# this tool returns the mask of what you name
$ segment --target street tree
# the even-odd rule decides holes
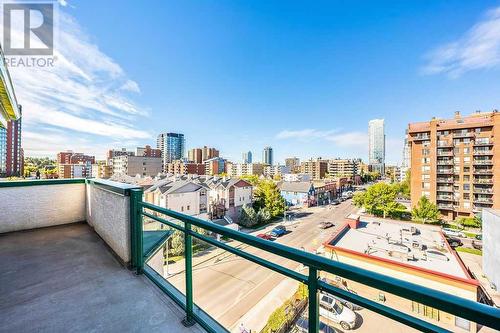
[[[439,219],[440,213],[438,207],[433,203],[425,196],[422,196],[415,207],[413,208],[412,212],[412,216],[413,220],[424,223],[436,223]]]

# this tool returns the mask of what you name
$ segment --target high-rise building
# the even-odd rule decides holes
[[[385,130],[384,119],[375,119],[369,121],[369,165],[372,171],[378,172],[383,176],[385,172]]]
[[[59,178],[84,178],[92,176],[92,165],[96,164],[95,156],[86,155],[82,153],[75,153],[72,151],[67,151],[65,152],[61,152],[57,154],[58,174]]]
[[[22,148],[21,147],[21,118],[14,120],[8,120],[6,128],[0,127],[0,177],[22,176],[24,171],[23,168],[24,163],[23,162],[24,157]]]
[[[202,148],[194,148],[189,150],[188,153],[188,161],[199,164],[209,159],[211,159],[215,157],[219,157],[219,152],[217,149],[210,147],[205,146]]]
[[[163,133],[158,135],[157,142],[157,148],[162,151],[163,163],[164,165],[171,162],[175,160],[182,160],[185,156],[185,139],[183,134],[177,133]]]
[[[500,179],[494,172],[500,164],[500,131],[500,113],[496,111],[485,113],[477,113],[463,117],[457,112],[454,118],[444,120],[435,118],[427,122],[410,123],[408,129],[408,140],[411,152],[411,202],[414,207],[422,196],[428,197],[430,201],[436,203],[444,218],[449,220],[462,216],[471,216],[485,208],[500,209]]]
[[[244,152],[243,155],[243,163],[245,164],[252,163],[252,152],[250,151],[246,152]]]
[[[273,151],[272,147],[268,146],[264,148],[262,158],[262,163],[270,165],[273,165]]]

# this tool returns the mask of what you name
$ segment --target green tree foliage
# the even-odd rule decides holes
[[[371,182],[376,180],[381,177],[379,172],[367,172],[361,174],[361,179],[363,183]]]
[[[396,202],[397,193],[397,189],[395,186],[381,182],[373,185],[368,188],[366,192],[356,193],[353,198],[353,203],[359,207],[364,207],[367,212],[374,215],[380,215],[384,217],[390,216],[394,216],[396,212],[404,210],[404,206]]]
[[[264,208],[266,208],[271,216],[271,218],[283,215],[285,208],[285,200],[281,195],[279,190],[277,186],[273,181],[269,180],[260,180],[257,186],[254,190],[254,208],[259,211]]]
[[[257,214],[252,206],[248,205],[244,205],[241,210],[240,215],[238,220],[239,224],[245,227],[252,227],[256,225],[257,225],[258,221],[257,220]]]
[[[438,222],[440,214],[438,207],[434,203],[430,202],[426,196],[422,196],[419,201],[417,205],[413,208],[412,212],[412,216],[413,220],[424,223],[434,223]]]
[[[462,229],[469,228],[480,228],[482,224],[482,223],[481,219],[475,216],[476,217],[461,217],[456,220],[456,223],[462,227]]]
[[[177,256],[179,255],[183,255],[185,250],[184,244],[184,232],[179,230],[175,230],[172,235],[170,241],[170,246],[169,250],[171,255]],[[206,235],[207,231],[201,227],[192,226],[192,230],[197,233],[202,235]],[[193,247],[199,244],[206,244],[206,243],[192,236],[193,242]]]

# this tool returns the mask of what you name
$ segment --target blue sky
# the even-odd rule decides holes
[[[271,145],[275,152],[275,160],[282,161],[286,156],[311,157],[367,157],[367,125],[370,118],[386,119],[387,159],[389,163],[400,163],[405,128],[409,122],[429,120],[432,116],[451,117],[457,109],[467,114],[477,110],[490,111],[500,105],[500,1],[494,1],[140,1],[69,1],[61,1],[56,65],[53,69],[11,68],[19,101],[23,106],[26,156],[54,155],[58,150],[71,149],[95,154],[102,159],[106,149],[150,144],[155,145],[157,133],[168,131],[185,133],[188,148],[205,145],[216,146],[229,160],[240,161],[242,151],[252,150],[255,159],[260,160],[264,146]]]

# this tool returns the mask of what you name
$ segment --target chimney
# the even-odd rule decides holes
[[[461,118],[461,116],[460,111],[455,111],[455,119],[457,119]]]

